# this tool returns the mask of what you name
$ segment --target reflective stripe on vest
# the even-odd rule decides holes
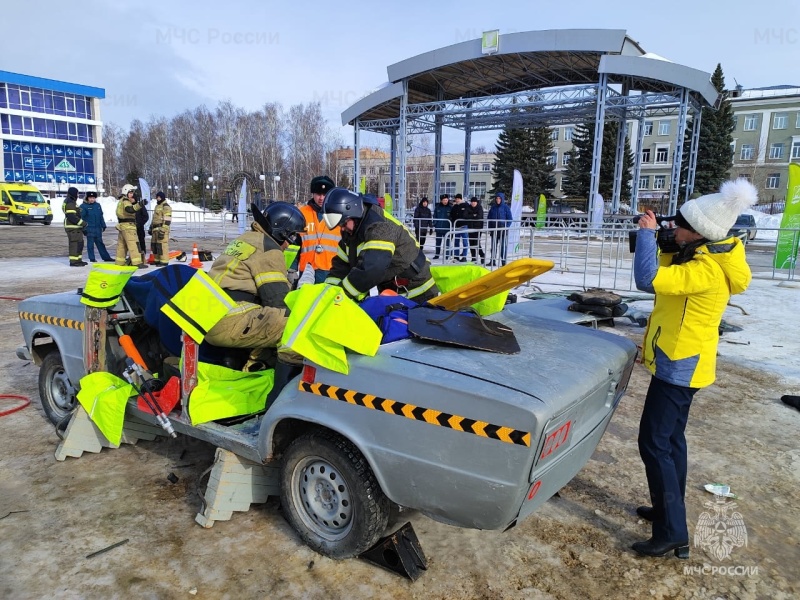
[[[90,306],[101,308],[111,307],[117,303],[125,285],[132,274],[137,271],[137,266],[121,266],[109,264],[97,264],[93,265],[81,294],[81,303]]]
[[[287,270],[288,271],[293,263],[300,249],[300,247],[296,245],[290,245],[283,251]]]
[[[204,271],[198,270],[181,290],[179,291],[162,306],[161,310],[196,342],[201,344],[208,331],[232,309],[238,305]]]

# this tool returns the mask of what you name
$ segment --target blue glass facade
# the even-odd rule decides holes
[[[96,184],[94,165],[94,150],[66,145],[3,140],[4,167],[3,178],[5,182],[26,182],[45,183]]]
[[[56,190],[58,185],[71,184],[95,187],[98,183],[95,168],[96,150],[79,144],[94,143],[97,138],[96,125],[76,122],[80,120],[98,120],[99,116],[93,113],[93,99],[105,97],[104,89],[0,71],[0,139],[2,143],[2,173],[0,181],[13,182],[33,181],[42,189]]]

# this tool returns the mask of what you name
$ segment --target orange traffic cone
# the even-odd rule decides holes
[[[153,265],[155,262],[154,254],[151,252],[147,260],[147,263]]]
[[[198,244],[194,243],[192,253],[192,259],[188,266],[195,268],[202,268],[204,264],[200,261],[199,256],[197,245]]]

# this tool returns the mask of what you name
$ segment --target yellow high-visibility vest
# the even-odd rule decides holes
[[[81,303],[92,307],[105,308],[110,307],[116,304],[128,280],[137,270],[137,266],[121,266],[103,263],[93,265],[81,294]]]
[[[232,309],[238,306],[224,290],[211,279],[205,271],[197,270],[187,284],[162,306],[161,310],[196,342],[201,344],[208,331]]]

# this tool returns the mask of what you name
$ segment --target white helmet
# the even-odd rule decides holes
[[[125,184],[122,188],[122,194],[126,196],[129,192],[134,191],[138,188],[137,187],[130,184]]]

